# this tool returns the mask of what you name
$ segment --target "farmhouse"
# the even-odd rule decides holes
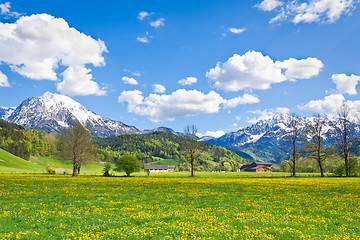
[[[145,172],[173,172],[175,168],[175,166],[173,165],[145,165],[144,168]]]
[[[250,164],[245,164],[241,166],[240,171],[243,172],[271,172],[271,169],[272,163],[264,162],[253,162]]]

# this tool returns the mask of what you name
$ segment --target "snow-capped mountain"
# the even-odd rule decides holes
[[[0,119],[7,119],[12,113],[15,109],[15,107],[11,107],[9,108],[0,106]]]
[[[261,141],[268,139],[274,140],[278,140],[282,137],[286,130],[286,120],[288,116],[284,114],[282,115],[279,114],[270,119],[261,120],[254,124],[245,128],[241,129],[236,132],[231,132],[226,134],[219,138],[210,140],[211,141],[215,141],[217,145],[225,146],[230,147],[239,147],[244,145]],[[300,124],[300,128],[304,128],[308,119],[299,117]]]
[[[288,116],[287,114],[281,115],[279,114],[270,119],[261,120],[252,125],[234,132],[228,133],[219,138],[211,139],[207,141],[216,145],[225,147],[233,151],[246,158],[251,158],[262,161],[277,161],[276,156],[281,150],[281,140],[286,132],[287,129],[286,124]],[[300,129],[304,129],[306,127],[306,123],[312,119],[308,118],[299,117],[299,125]]]
[[[142,131],[133,126],[129,126],[119,121],[115,121],[98,115],[82,106],[81,104],[66,96],[46,92],[45,94],[39,97],[33,97],[24,101],[16,108],[0,108],[0,118],[4,119],[10,122],[24,126],[44,130],[50,132],[59,132],[65,127],[69,126],[70,123],[75,120],[88,127],[96,137],[102,137],[132,133],[137,133],[144,134],[156,131],[171,131],[168,129],[162,128],[150,130]]]

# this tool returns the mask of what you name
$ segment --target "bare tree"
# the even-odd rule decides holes
[[[194,164],[196,159],[198,158],[199,154],[198,150],[199,144],[196,140],[196,134],[198,130],[196,126],[197,125],[187,125],[184,129],[184,133],[186,137],[186,152],[189,157],[190,164],[191,168],[191,177],[194,177]]]
[[[349,162],[350,156],[350,151],[351,143],[355,136],[355,125],[351,118],[350,114],[350,110],[346,104],[343,104],[338,111],[336,120],[333,122],[332,126],[334,130],[334,134],[335,140],[341,152],[341,154],[344,160],[346,176],[348,177],[350,174],[350,166]]]
[[[87,163],[91,161],[95,154],[94,147],[92,140],[92,136],[90,130],[83,126],[79,122],[75,122],[60,134],[60,153],[63,158],[67,160],[71,160],[73,164],[73,176],[80,174],[80,170],[82,165]]]
[[[307,123],[305,132],[307,140],[306,144],[305,142],[306,151],[310,156],[310,158],[315,159],[319,166],[321,177],[324,177],[323,162],[327,159],[328,152],[325,146],[325,141],[326,137],[330,134],[330,130],[328,129],[327,120],[319,115],[315,116]]]
[[[289,158],[286,162],[289,164],[292,175],[294,178],[296,175],[296,165],[299,155],[300,145],[300,141],[302,141],[301,136],[302,131],[301,130],[300,121],[300,117],[294,114],[290,115],[288,115],[285,122],[286,128],[286,132],[283,137],[283,149],[287,154]]]

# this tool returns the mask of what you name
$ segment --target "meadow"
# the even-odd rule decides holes
[[[197,177],[193,178],[188,177],[188,173],[151,173],[148,178],[143,172],[131,177],[109,177],[81,175],[74,178],[68,175],[4,174],[0,176],[0,239],[182,239],[360,239],[360,178],[332,178],[306,177],[290,178],[285,175],[269,174],[215,173],[197,173]]]

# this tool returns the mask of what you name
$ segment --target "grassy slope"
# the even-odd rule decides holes
[[[72,169],[72,166],[70,162],[66,162],[55,156],[47,157],[31,157],[29,161],[25,160],[14,155],[0,148],[0,173],[35,173],[33,172],[41,173],[45,171],[46,166],[50,165],[49,166],[54,169],[59,168]],[[101,172],[104,164],[98,163],[94,163],[92,164],[86,165],[82,167],[82,171],[92,171]]]

